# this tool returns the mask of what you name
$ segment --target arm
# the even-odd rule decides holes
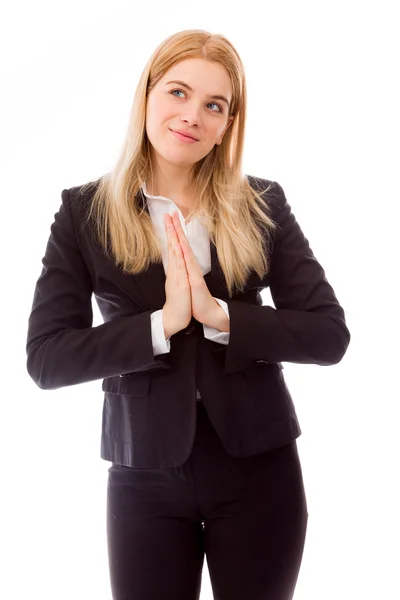
[[[275,182],[275,189],[278,195],[278,200],[274,201],[276,214],[272,216],[279,225],[275,233],[271,259],[270,288],[272,298],[276,308],[267,305],[257,306],[235,300],[228,300],[230,320],[230,338],[225,359],[225,374],[251,368],[256,360],[262,359],[268,362],[287,362],[329,365],[338,363],[343,357],[350,341],[350,333],[346,325],[344,312],[337,299],[334,290],[327,280],[323,269],[315,257],[287,201],[281,186]]]
[[[171,344],[170,340],[172,336],[166,337],[166,336],[162,318],[163,313],[163,309],[159,309],[151,314],[151,330],[153,350],[154,356],[170,352]]]
[[[41,275],[36,284],[31,312],[29,317],[26,347],[28,374],[41,389],[54,389],[135,371],[146,370],[159,366],[162,360],[154,358],[151,331],[151,310],[114,320],[92,328],[92,312],[91,297],[93,292],[92,281],[80,251],[75,232],[69,190],[63,190],[61,207],[55,215],[45,253]]]
[[[219,343],[227,345],[229,342],[229,334],[230,328],[229,309],[227,303],[223,300],[214,297],[216,305],[214,314],[208,319],[207,324],[203,324],[204,336],[206,338]]]

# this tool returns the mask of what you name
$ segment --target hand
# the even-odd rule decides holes
[[[166,301],[163,307],[163,324],[166,337],[169,337],[187,326],[192,318],[191,301],[191,294],[185,262],[175,229],[170,216],[165,214],[164,221],[168,245],[168,264],[165,285]]]
[[[181,225],[177,210],[172,214],[172,222],[184,257],[191,293],[192,316],[201,323],[208,324],[210,321],[210,316],[214,314],[220,307],[209,291],[204,279],[202,271],[197,261]]]

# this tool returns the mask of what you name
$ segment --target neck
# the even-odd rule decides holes
[[[164,196],[172,199],[177,198],[181,198],[184,204],[188,204],[193,195],[191,179],[190,175],[192,167],[191,165],[175,165],[170,163],[166,164],[162,164],[159,157],[152,155],[153,179],[150,178],[146,183],[147,190],[151,195]]]
[[[150,180],[146,185],[148,192],[153,195],[160,196],[164,196],[168,198],[174,197],[189,198],[192,194],[191,185],[186,181],[181,181],[173,177],[169,178],[163,177],[154,177],[153,181]]]

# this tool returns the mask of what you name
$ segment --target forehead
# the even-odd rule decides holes
[[[171,67],[164,75],[159,83],[164,85],[169,81],[173,79],[178,79],[183,81],[189,85],[195,90],[202,91],[209,94],[224,93],[231,96],[231,84],[229,74],[222,64],[205,60],[201,58],[192,58],[180,61]]]

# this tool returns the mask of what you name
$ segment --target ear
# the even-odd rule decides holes
[[[218,145],[220,145],[222,142],[224,136],[226,132],[230,126],[234,119],[234,116],[230,116],[227,124],[222,134],[221,135],[220,139],[215,143]]]

